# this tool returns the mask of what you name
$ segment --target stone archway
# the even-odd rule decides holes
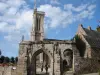
[[[47,75],[52,75],[52,73],[53,71],[52,70],[53,70],[53,66],[52,66],[53,58],[52,55],[47,50],[40,49],[35,52],[34,53],[31,60],[31,75],[44,75],[44,74],[47,74]],[[37,65],[36,64],[37,64],[37,59],[36,58],[37,58],[37,56],[40,54],[43,53],[46,55],[46,57],[48,57],[49,60],[49,63],[50,65],[48,66],[48,64],[46,63],[45,66],[43,66],[43,70],[44,70],[44,67],[47,67],[49,71],[48,72],[46,72],[46,68],[45,68],[45,73],[44,73],[44,71],[42,71],[42,69],[41,69],[41,72],[39,71],[40,73],[38,74],[38,70],[40,70],[40,68],[37,68]],[[42,67],[41,68],[42,68]]]
[[[72,70],[73,64],[73,51],[70,49],[66,49],[65,51],[64,49],[63,56],[64,54],[63,64],[64,68],[63,66],[64,71],[68,71]]]

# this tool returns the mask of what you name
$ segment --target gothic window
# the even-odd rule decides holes
[[[36,32],[38,29],[38,16],[36,19]]]
[[[63,53],[64,57],[68,56],[72,56],[72,50],[68,49],[66,49]]]
[[[40,31],[40,22],[41,24],[40,19],[41,19],[39,15],[39,26],[38,30]]]
[[[37,23],[36,26],[37,24],[36,29],[38,32],[40,29],[40,22],[41,24],[40,19],[41,19],[40,16],[37,16],[36,23]]]
[[[73,53],[72,50],[68,49],[66,49],[63,53],[64,57],[64,60],[66,60],[67,65],[66,63],[66,65],[64,63],[63,66],[65,66],[68,68],[72,68],[73,57]],[[64,61],[64,62],[65,62],[65,61]]]

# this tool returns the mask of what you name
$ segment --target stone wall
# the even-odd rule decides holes
[[[0,67],[0,75],[16,75],[16,70],[13,70],[13,66],[3,66],[5,67],[1,66]]]
[[[81,74],[84,75],[99,75],[99,73],[90,73],[88,74]]]
[[[97,59],[100,60],[100,48],[95,48],[97,47],[93,48],[92,46],[91,53],[93,59]]]
[[[11,75],[11,68],[13,67],[9,66],[5,66],[5,67],[0,66],[0,75]]]
[[[75,68],[74,68],[76,75],[82,74],[93,73],[97,73],[100,69],[100,62],[99,64],[98,60],[93,59],[89,59],[88,57],[88,59],[79,57],[75,57],[75,59],[73,60],[75,60],[74,64]]]

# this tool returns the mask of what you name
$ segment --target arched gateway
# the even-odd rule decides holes
[[[52,61],[53,63],[53,59],[52,55],[46,50],[40,49],[36,51],[35,51],[32,56],[31,61],[31,75],[52,75],[53,71],[53,66]],[[43,54],[43,60],[44,61],[40,62],[41,58],[38,56],[41,56],[42,58],[41,53]]]
[[[50,39],[45,39],[44,36],[45,36],[44,33],[44,22],[45,12],[41,11],[38,11],[36,7],[34,9],[33,17],[34,16],[33,18],[34,22],[32,26],[31,35],[30,40],[25,42],[23,38],[19,46],[19,54],[18,61],[17,70],[18,68],[17,73],[17,75],[64,75],[62,74],[63,72],[63,58],[64,60],[63,54],[63,50],[68,49],[70,47],[72,48],[73,41],[62,40]],[[69,63],[68,66],[71,66],[69,65],[73,63],[69,61],[66,62]],[[70,55],[68,56],[67,54],[67,58],[65,57],[66,59],[70,57]],[[66,55],[66,52],[65,53]]]

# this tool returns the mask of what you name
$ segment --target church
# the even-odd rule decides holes
[[[98,26],[97,31],[91,29],[91,27],[85,28],[84,28],[82,24],[80,25],[79,26],[76,34],[73,40],[65,40],[49,39],[45,39],[44,36],[44,22],[45,12],[41,11],[38,11],[36,7],[34,9],[33,17],[34,22],[32,26],[31,31],[30,40],[28,41],[22,40],[19,45],[19,53],[17,66],[16,73],[18,75],[79,75],[89,73],[94,73],[99,71],[100,69],[100,26]]]

